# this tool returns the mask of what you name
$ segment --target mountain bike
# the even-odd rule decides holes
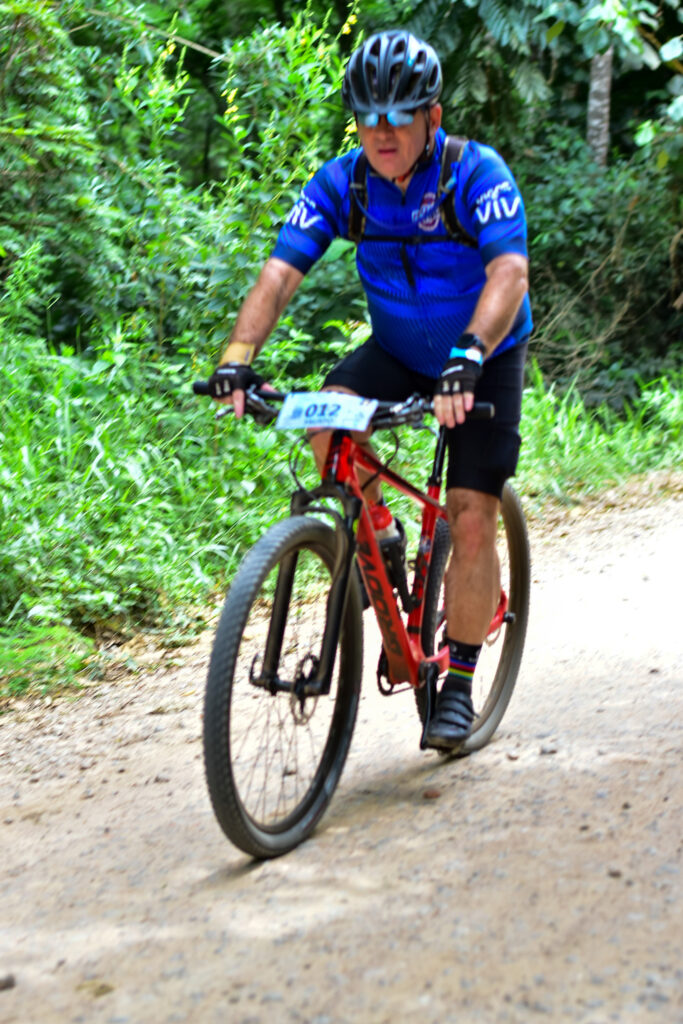
[[[340,778],[351,741],[359,703],[363,665],[363,597],[373,609],[383,641],[376,679],[383,695],[412,689],[423,730],[421,744],[435,703],[438,677],[448,669],[448,648],[436,638],[445,621],[443,582],[451,544],[445,511],[439,500],[446,447],[446,429],[438,429],[432,468],[424,491],[419,489],[384,462],[355,443],[348,428],[335,427],[319,485],[309,488],[301,485],[295,467],[290,516],[270,527],[248,552],[230,585],[215,636],[206,685],[203,734],[206,779],[213,809],[224,834],[239,848],[257,859],[275,857],[290,851],[310,835],[329,803]],[[518,674],[527,628],[530,577],[529,548],[523,511],[514,490],[507,484],[502,497],[497,547],[501,566],[501,597],[480,656],[473,687],[475,718],[471,733],[451,755],[461,756],[482,748],[490,740],[509,703]],[[411,498],[422,511],[416,553],[409,567],[402,558],[386,562],[374,530],[358,470]],[[408,426],[425,428],[432,401],[415,395],[403,403],[373,402],[369,423],[374,431]],[[295,398],[253,389],[247,393],[245,411],[261,423],[271,423],[279,414],[274,402]],[[334,423],[335,393],[300,395],[298,425],[311,427],[310,411],[325,410],[326,422]],[[492,416],[493,407],[476,405],[471,415]],[[196,393],[209,392],[203,381],[194,383]]]

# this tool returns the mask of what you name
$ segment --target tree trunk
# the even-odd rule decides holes
[[[611,45],[605,53],[597,54],[592,58],[590,70],[590,81],[587,116],[587,142],[598,165],[602,167],[606,166],[609,142],[610,108],[613,50]]]

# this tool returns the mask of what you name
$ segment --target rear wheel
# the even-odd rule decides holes
[[[469,737],[451,753],[463,755],[483,747],[490,739],[501,720],[509,703],[516,682],[524,646],[528,621],[530,578],[530,554],[524,514],[519,499],[513,489],[506,483],[502,497],[497,544],[501,573],[501,586],[508,599],[508,608],[504,621],[490,631],[483,645],[474,677],[472,695],[475,711],[475,720]],[[439,520],[434,540],[434,550],[425,591],[425,612],[423,621],[422,644],[426,654],[434,653],[437,633],[445,623],[445,604],[443,583],[450,547],[447,526]],[[427,695],[423,687],[415,692],[418,710],[423,725],[427,712]]]
[[[220,619],[210,663],[204,710],[204,748],[207,783],[214,811],[226,836],[243,851],[257,858],[275,857],[294,848],[310,834],[326,808],[340,778],[350,743],[358,706],[362,669],[362,621],[359,589],[355,574],[351,576],[330,693],[326,696],[306,697],[294,693],[296,684],[315,675],[326,626],[326,608],[335,560],[335,533],[329,526],[311,517],[297,516],[274,525],[252,548],[235,577]],[[263,682],[267,643],[280,649],[276,669],[277,687]]]

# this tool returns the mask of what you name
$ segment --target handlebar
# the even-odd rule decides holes
[[[422,425],[425,415],[433,413],[433,399],[415,394],[404,401],[396,402],[380,400],[369,424],[376,429],[384,429],[406,424],[414,426]],[[278,412],[270,403],[284,401],[286,394],[254,387],[245,390],[245,412],[251,415],[258,423],[267,424],[277,418]],[[484,420],[495,418],[495,406],[491,403],[477,402],[467,415],[468,419]],[[211,395],[207,381],[194,381],[193,390],[196,395],[207,396]]]
[[[370,423],[375,429],[379,429],[407,424],[414,426],[422,425],[425,415],[433,413],[433,399],[415,394],[402,402],[379,401]],[[475,402],[474,406],[467,414],[467,418],[473,420],[484,420],[493,419],[495,415],[495,408],[492,403],[482,402]]]

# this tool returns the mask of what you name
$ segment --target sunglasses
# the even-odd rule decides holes
[[[395,127],[403,127],[412,124],[419,108],[411,110],[388,110],[382,114],[375,111],[365,112],[356,112],[355,115],[357,119],[363,126],[373,128],[378,125],[381,116],[385,116],[388,123]]]

